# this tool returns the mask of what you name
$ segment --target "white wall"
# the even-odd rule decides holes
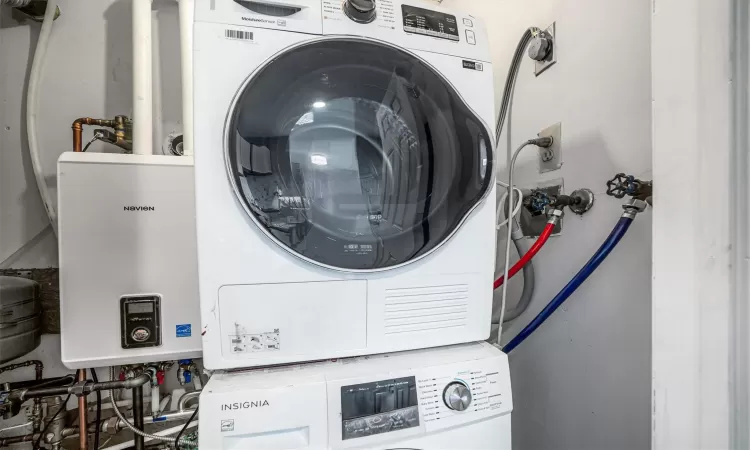
[[[56,160],[63,151],[70,151],[72,146],[71,123],[79,117],[111,118],[119,114],[132,115],[132,61],[131,0],[59,0],[62,15],[55,22],[41,83],[38,123],[40,150],[44,176],[56,196]],[[36,186],[27,147],[24,98],[29,69],[40,25],[31,21],[18,22],[9,7],[0,7],[0,211],[0,269],[57,266],[57,241],[49,228],[40,235],[48,223]],[[158,0],[154,2],[155,34],[155,115],[156,123],[154,143],[160,149],[164,136],[181,128],[181,90],[177,4],[172,0]],[[25,244],[25,251],[2,264],[6,259]],[[98,143],[91,146],[91,152],[107,148]],[[83,133],[85,142],[91,137],[92,127]]]
[[[553,239],[535,260],[538,287],[530,310],[506,328],[504,342],[520,331],[569,280],[603,242],[619,218],[623,201],[604,196],[606,180],[621,171],[651,180],[650,29],[651,1],[645,0],[445,0],[445,6],[465,9],[484,19],[489,28],[496,81],[496,103],[499,107],[508,67],[519,38],[527,26],[545,27],[557,21],[559,63],[535,79],[532,63],[527,57],[521,68],[512,115],[512,148],[551,124],[562,121],[563,169],[540,176],[534,148],[522,155],[515,171],[520,185],[532,186],[541,181],[563,178],[567,192],[586,186],[598,194],[594,208],[583,218],[567,215],[562,236]],[[510,356],[515,408],[513,419],[514,449],[646,449],[650,444],[651,223],[651,211],[639,216],[622,243],[575,295]],[[505,164],[505,135],[499,153],[499,165]]]
[[[748,433],[748,326],[750,306],[748,302],[748,147],[747,136],[748,13],[746,0],[658,0],[653,11],[653,70],[654,174],[658,181],[655,202],[670,207],[654,209],[653,288],[653,449],[658,450],[675,450],[747,448],[750,437]],[[674,23],[680,24],[682,38],[679,46],[672,46]],[[744,6],[734,10],[732,3]]]

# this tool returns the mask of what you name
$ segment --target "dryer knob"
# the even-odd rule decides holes
[[[449,409],[457,411],[465,411],[470,405],[472,400],[472,396],[469,388],[465,384],[458,382],[451,382],[445,389],[443,395],[444,402]]]
[[[376,19],[376,5],[375,0],[346,0],[343,7],[345,14],[352,20],[358,23],[369,23]]]

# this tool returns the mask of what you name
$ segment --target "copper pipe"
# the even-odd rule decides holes
[[[82,152],[82,139],[83,125],[92,125],[103,126],[113,128],[117,125],[115,120],[99,119],[95,119],[88,117],[83,117],[75,120],[72,125],[73,135],[73,152]]]
[[[87,395],[82,395],[78,397],[79,427],[79,448],[82,450],[87,450],[88,446],[87,439],[88,438],[87,431],[88,420],[87,419]],[[86,369],[78,369],[78,381],[81,382],[86,381]]]

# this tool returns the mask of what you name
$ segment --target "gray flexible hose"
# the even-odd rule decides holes
[[[507,310],[503,316],[503,323],[507,323],[517,318],[526,311],[530,304],[535,290],[535,274],[533,265],[533,261],[529,261],[523,268],[523,290],[516,307],[511,310]],[[513,228],[512,235],[512,240],[520,258],[529,251],[529,247],[526,243],[517,218],[514,218],[512,224]],[[501,319],[500,305],[493,304],[493,309],[492,324],[497,325]]]
[[[174,443],[175,438],[146,433],[140,430],[130,423],[123,415],[119,409],[115,400],[114,390],[110,390],[109,393],[112,400],[111,404],[114,411],[118,418],[134,433],[145,438],[153,440],[158,440],[163,442]],[[182,437],[178,442],[182,445],[196,446],[196,442],[186,437]],[[110,378],[114,381],[116,375],[114,365],[110,369]]]
[[[522,268],[523,278],[523,288],[521,296],[515,308],[506,311],[503,320],[505,324],[517,318],[524,313],[531,303],[535,288],[535,274],[533,264],[533,260],[531,260]],[[530,248],[521,240],[514,240],[515,247],[519,255],[524,255]]]

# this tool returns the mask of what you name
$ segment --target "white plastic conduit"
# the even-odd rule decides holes
[[[183,156],[193,156],[193,37],[194,7],[194,0],[178,0],[179,4],[180,37],[181,45],[181,60],[183,115]]]
[[[133,154],[148,155],[152,154],[153,122],[153,97],[152,74],[152,37],[151,12],[152,0],[132,0],[133,25]]]
[[[28,145],[38,189],[55,235],[57,235],[57,215],[52,196],[43,172],[37,134],[37,120],[38,94],[41,75],[57,8],[57,0],[48,0],[41,29],[34,54],[28,85],[26,101],[26,121]]]

